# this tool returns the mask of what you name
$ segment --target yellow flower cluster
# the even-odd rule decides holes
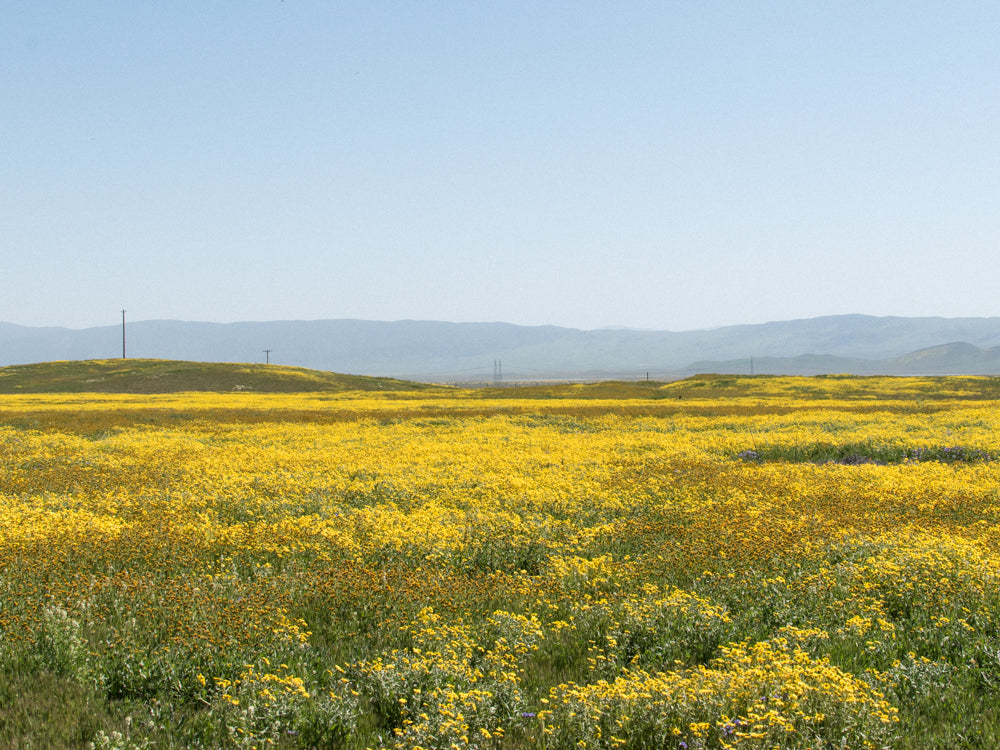
[[[767,641],[722,648],[722,656],[711,664],[682,672],[655,673],[628,670],[611,682],[602,680],[586,686],[562,685],[552,689],[547,708],[541,715],[551,747],[683,747],[758,748],[828,746],[863,748],[881,747],[898,720],[897,713],[880,692],[829,663],[829,659],[816,659],[781,637]]]
[[[497,611],[486,619],[486,628],[478,643],[470,626],[463,624],[447,625],[429,607],[420,612],[410,632],[413,644],[407,649],[393,651],[388,657],[357,665],[361,683],[377,705],[377,710],[396,724],[394,746],[399,749],[435,746],[490,747],[505,735],[504,724],[509,725],[524,701],[520,688],[519,660],[537,648],[543,632],[538,619]]]

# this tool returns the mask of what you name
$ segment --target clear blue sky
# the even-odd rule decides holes
[[[57,2],[10,0],[0,14],[0,322],[77,327],[116,324],[124,306],[131,320],[422,319],[682,330],[833,314],[1000,316],[1000,2],[438,2],[186,1]]]

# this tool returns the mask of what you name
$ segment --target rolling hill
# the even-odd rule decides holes
[[[363,391],[394,391],[426,389],[431,386],[386,378],[346,375],[285,366],[141,359],[118,360],[62,361],[0,367],[0,394],[49,393],[118,393],[149,394],[191,391],[248,391],[273,393]]]

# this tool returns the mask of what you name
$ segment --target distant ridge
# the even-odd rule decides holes
[[[208,362],[263,362],[268,348],[271,362],[323,371],[445,383],[581,378],[674,378],[705,371],[783,374],[1000,374],[1000,318],[914,318],[843,315],[683,332],[624,329],[583,330],[553,326],[521,326],[504,323],[457,323],[426,321],[394,321],[335,320],[251,322],[223,324],[175,321],[142,321],[127,324],[129,357]],[[84,329],[36,328],[0,323],[0,366],[59,360],[95,360],[121,356],[121,327],[117,325]]]
[[[955,371],[981,372],[985,374],[1000,373],[1000,346],[983,349],[964,342],[954,342],[938,346],[919,350],[895,359],[893,363],[899,371],[920,371],[932,374],[946,374]]]

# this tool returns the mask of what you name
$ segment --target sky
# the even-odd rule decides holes
[[[682,1],[339,2],[294,0],[62,2],[9,0],[0,14],[0,322],[81,328],[133,320],[244,321],[329,319],[490,321],[593,329],[614,326],[681,331],[839,314],[968,317],[1000,314],[1000,2],[742,2]]]

